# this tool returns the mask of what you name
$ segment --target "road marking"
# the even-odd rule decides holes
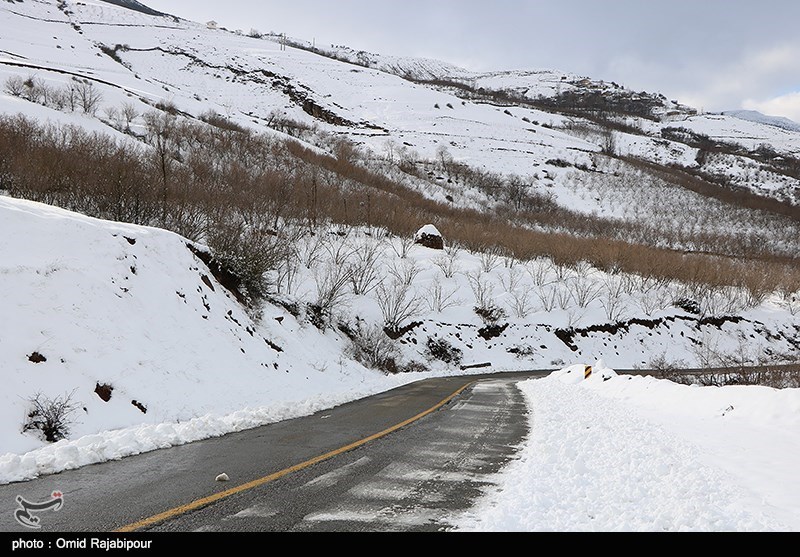
[[[476,382],[470,382],[431,408],[422,412],[415,416],[380,432],[355,442],[280,471],[261,478],[166,511],[114,530],[119,533],[132,532],[145,528],[205,507],[236,494],[251,490],[317,464],[353,450],[397,431],[413,423],[438,410],[450,402]]]

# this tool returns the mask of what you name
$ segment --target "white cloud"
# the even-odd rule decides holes
[[[749,99],[743,102],[743,108],[750,110],[755,110],[767,115],[774,116],[782,116],[800,123],[800,92],[795,92],[780,96],[763,101],[758,101]]]
[[[797,100],[792,98],[792,93],[786,94],[789,84],[796,81],[795,76],[800,75],[800,44],[794,41],[767,48],[751,49],[740,57],[723,64],[706,61],[686,67],[684,71],[674,75],[682,90],[677,94],[683,102],[695,107],[713,111],[740,109],[763,110],[753,107],[757,104],[770,107],[774,115],[791,117],[785,113],[792,106],[796,106]],[[798,112],[794,112],[796,120]]]

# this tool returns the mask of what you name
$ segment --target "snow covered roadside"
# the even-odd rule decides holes
[[[377,380],[368,385],[362,385],[361,390],[349,389],[308,398],[302,401],[279,402],[267,407],[246,409],[227,415],[210,414],[183,422],[148,424],[84,436],[73,440],[64,440],[20,455],[11,453],[0,455],[0,484],[29,480],[41,476],[103,462],[120,459],[160,449],[183,445],[197,441],[221,436],[291,419],[302,417],[358,399],[382,392],[409,380],[399,376],[394,379]]]
[[[255,322],[190,251],[184,238],[161,230],[101,221],[45,205],[0,196],[0,379],[0,483],[7,483],[195,441],[304,415],[399,386],[415,378],[410,376],[390,377],[341,358],[342,339],[303,325],[282,309],[269,305],[260,321]],[[75,410],[69,415],[69,438],[51,444],[23,427],[36,394],[48,400],[69,396]]]
[[[800,531],[800,484],[795,473],[800,461],[800,444],[796,435],[800,411],[800,391],[745,387],[705,388],[683,386],[651,378],[622,376],[605,369],[584,381],[582,365],[560,371],[543,380],[520,383],[530,408],[531,435],[518,456],[501,474],[498,483],[471,512],[455,521],[458,531],[647,532],[747,532]]]

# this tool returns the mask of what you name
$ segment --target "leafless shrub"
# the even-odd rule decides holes
[[[794,316],[800,313],[800,290],[793,292],[786,290],[779,291],[779,303],[788,310],[790,314]]]
[[[451,280],[459,271],[458,256],[458,251],[445,251],[444,255],[440,256],[434,260],[434,264],[441,270],[444,277]]]
[[[351,267],[351,283],[354,295],[367,295],[377,288],[381,281],[382,267],[381,269],[380,261],[383,251],[380,244],[374,241],[367,241],[358,249],[356,249],[350,263]]]
[[[265,298],[270,289],[267,279],[267,273],[280,267],[282,262],[290,257],[293,238],[284,237],[263,222],[248,222],[240,217],[229,216],[222,220],[215,222],[207,233],[207,244],[212,250],[216,259],[239,279],[241,285],[249,296],[252,303],[256,304]]]
[[[407,320],[419,315],[423,302],[409,284],[397,279],[390,281],[384,281],[376,288],[376,299],[385,323],[386,329],[397,332]]]
[[[526,318],[534,311],[534,301],[533,290],[530,286],[524,282],[524,271],[516,267],[510,268],[505,276],[501,276],[501,282],[508,297],[507,307],[517,318]]]
[[[624,296],[624,279],[616,275],[607,275],[604,281],[603,295],[600,302],[606,313],[606,316],[609,321],[615,323],[623,320],[627,309]]]
[[[563,283],[569,278],[571,270],[569,266],[562,263],[559,263],[551,260],[551,269],[555,276],[557,280]]]
[[[566,310],[570,309],[572,306],[572,296],[571,292],[568,287],[564,284],[557,284],[554,290],[556,303],[559,309]]]
[[[390,240],[390,247],[400,259],[406,259],[415,244],[415,239],[410,236],[400,236]]]
[[[387,273],[393,277],[394,281],[404,286],[409,287],[413,284],[415,280],[421,271],[416,262],[405,260],[398,263],[392,261],[386,269]]]
[[[667,379],[674,376],[678,372],[689,367],[687,363],[681,359],[672,359],[668,357],[666,352],[665,352],[651,358],[646,366],[646,370],[653,372],[656,377],[663,379]]]
[[[462,299],[455,297],[458,292],[458,288],[446,289],[438,279],[426,290],[427,295],[425,301],[428,307],[431,312],[440,313],[451,307],[455,307],[465,303]]]
[[[42,87],[42,82],[36,77],[31,75],[22,82],[22,90],[21,97],[30,102],[37,103],[41,102],[43,94]]]
[[[112,106],[108,106],[102,111],[105,117],[105,121],[116,129],[121,130],[124,124],[122,121],[119,111],[116,107]]]
[[[375,326],[365,326],[359,321],[354,331],[349,345],[346,350],[346,354],[366,367],[388,373],[394,373],[398,372],[397,363],[399,352],[394,342],[389,338],[381,327]]]
[[[485,322],[490,324],[495,323],[505,316],[505,311],[496,304],[494,287],[484,275],[482,268],[474,272],[465,274],[475,299],[475,305],[474,310]]]
[[[138,112],[135,106],[131,103],[123,103],[120,113],[124,120],[126,133],[131,133],[131,125],[138,116]]]
[[[557,302],[557,295],[559,287],[552,284],[543,286],[536,290],[536,294],[539,300],[542,310],[546,312],[551,312],[555,309]]]
[[[355,249],[339,235],[334,232],[328,235],[323,243],[323,247],[327,253],[326,260],[336,266],[347,267],[351,267],[351,261],[357,250]]]
[[[584,309],[571,307],[566,310],[567,318],[567,328],[573,328],[578,327],[586,312]]]
[[[638,294],[633,293],[634,299],[639,309],[647,316],[652,316],[655,312],[663,309],[669,306],[670,299],[670,293],[665,289],[657,288],[651,289],[642,289]]]
[[[28,400],[30,406],[23,424],[22,432],[37,431],[47,442],[54,443],[68,437],[71,428],[74,422],[72,415],[78,406],[73,400],[74,392],[51,398],[39,392]]]
[[[294,248],[285,251],[285,256],[279,262],[275,271],[276,276],[275,281],[275,287],[278,294],[285,294],[290,295],[294,293],[296,285],[300,272],[299,258]]]
[[[485,273],[490,273],[502,264],[503,250],[496,246],[486,246],[480,250],[479,255],[481,270]]]
[[[349,294],[347,287],[351,280],[352,267],[346,265],[342,265],[329,262],[315,269],[314,275],[316,287],[316,301],[311,305],[314,314],[313,324],[324,331],[329,325],[333,312],[347,301]]]
[[[463,357],[463,352],[447,340],[436,337],[429,337],[426,345],[426,349],[425,353],[428,359],[441,361],[449,365],[460,365]]]
[[[26,81],[21,76],[15,75],[7,79],[4,85],[4,89],[9,95],[17,97],[23,97],[27,88]]]
[[[246,132],[246,128],[238,124],[229,118],[220,114],[213,110],[209,110],[200,115],[199,119],[221,130],[229,132],[237,132],[242,133]]]
[[[550,260],[534,259],[525,263],[525,268],[532,280],[534,285],[541,287],[551,283],[549,272],[552,267]]]
[[[323,260],[324,254],[324,240],[323,236],[317,233],[309,233],[304,235],[298,243],[297,250],[298,256],[303,266],[310,270],[315,267]]]
[[[533,291],[530,287],[522,286],[508,292],[509,297],[509,301],[507,305],[512,313],[517,317],[523,319],[528,317],[535,310]]]
[[[578,262],[575,267],[575,271],[573,276],[568,280],[564,282],[577,306],[581,308],[586,308],[594,301],[599,298],[602,290],[602,286],[595,278],[595,273],[591,266],[585,262]]]

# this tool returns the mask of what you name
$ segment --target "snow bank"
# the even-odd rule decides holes
[[[690,387],[645,377],[621,376],[597,363],[601,373],[584,378],[586,366],[578,365],[562,369],[545,379],[520,383],[530,408],[531,433],[518,458],[503,471],[497,484],[474,510],[456,520],[457,529],[467,531],[655,532],[784,531],[800,529],[800,515],[797,504],[800,488],[791,471],[800,463],[800,446],[796,441],[782,444],[762,443],[760,437],[767,429],[752,430],[753,422],[765,424],[764,408],[773,408],[769,421],[773,442],[777,435],[787,441],[796,438],[798,390],[780,391],[756,388],[722,389]],[[717,446],[704,442],[714,435],[719,445],[728,447],[725,461],[713,457]],[[748,480],[760,458],[775,464]],[[742,422],[730,424],[731,407],[740,408]],[[728,413],[719,405],[730,403]]]

